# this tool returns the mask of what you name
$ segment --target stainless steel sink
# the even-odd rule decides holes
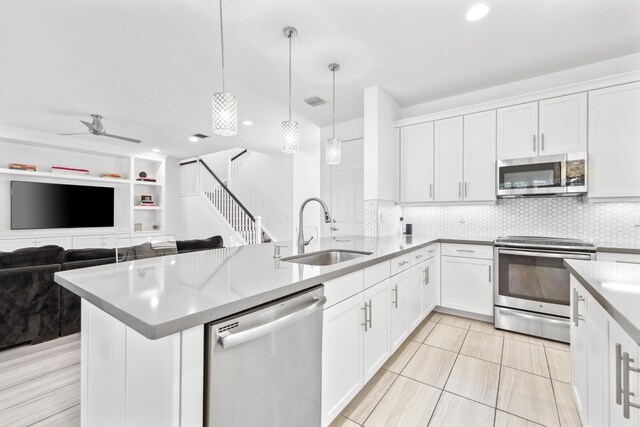
[[[355,259],[372,254],[372,252],[368,252],[351,250],[331,249],[307,254],[301,254],[280,259],[283,261],[300,264],[322,266],[331,265]]]

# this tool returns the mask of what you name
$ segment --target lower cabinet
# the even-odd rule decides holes
[[[445,307],[489,316],[493,315],[493,259],[470,258],[464,257],[442,256],[441,261],[441,305]]]
[[[588,385],[587,380],[588,370],[587,349],[588,345],[587,324],[588,317],[587,312],[588,306],[587,301],[590,297],[581,285],[576,281],[572,280],[571,285],[570,303],[572,310],[572,321],[570,327],[570,341],[572,345],[571,360],[572,380],[573,392],[577,408],[581,418],[583,425],[587,425],[586,416],[588,397]]]
[[[408,308],[408,328],[412,330],[419,325],[423,318],[423,307],[424,289],[426,282],[426,261],[424,261],[419,263],[410,269],[409,303]]]
[[[390,279],[386,280],[364,291],[363,295],[364,303],[364,324],[362,329],[364,332],[364,364],[363,368],[364,374],[364,383],[368,382],[390,356],[389,324],[390,298]]]
[[[412,270],[406,270],[390,278],[391,295],[390,314],[391,352],[393,353],[409,335],[409,309],[411,302],[410,298],[411,290],[411,284]]]
[[[635,341],[629,337],[615,321],[609,320],[609,327],[609,389],[604,401],[609,401],[609,427],[638,427],[640,423],[640,409],[629,406],[625,410],[625,400],[632,404],[640,404],[638,381],[639,373],[630,369],[638,369],[638,347]],[[625,353],[629,359],[626,363],[629,369],[625,369]],[[587,424],[591,426],[597,425],[589,420]]]
[[[422,289],[423,293],[422,302],[422,314],[423,318],[433,311],[433,310],[439,303],[438,298],[440,286],[438,278],[439,257],[433,256],[423,263],[423,267],[425,279]]]

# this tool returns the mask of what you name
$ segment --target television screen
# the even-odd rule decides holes
[[[114,227],[114,188],[107,187],[82,186],[16,181],[11,181],[11,230],[32,229],[67,228],[100,227]]]

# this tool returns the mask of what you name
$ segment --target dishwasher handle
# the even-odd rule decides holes
[[[244,331],[236,333],[232,333],[228,331],[221,332],[218,340],[221,346],[225,349],[231,348],[260,337],[271,333],[279,329],[294,323],[308,316],[322,307],[326,303],[327,299],[324,295],[312,303],[297,311],[293,312],[274,320]]]

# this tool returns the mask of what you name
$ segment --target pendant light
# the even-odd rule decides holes
[[[223,23],[222,0],[219,0],[220,18],[221,61],[222,69],[222,92],[214,93],[212,97],[212,117],[213,133],[222,136],[233,136],[237,134],[237,100],[234,95],[225,92],[224,52]]]
[[[341,140],[335,137],[335,73],[340,69],[340,65],[336,63],[332,63],[328,66],[333,75],[333,96],[332,105],[333,109],[332,118],[332,138],[328,139],[326,143],[326,165],[337,165],[341,163]]]
[[[289,39],[289,117],[288,121],[283,121],[281,129],[281,151],[285,153],[297,153],[299,146],[299,123],[291,120],[291,89],[292,85],[291,46],[292,44],[291,39],[297,35],[297,30],[293,27],[286,27],[283,31],[285,37]]]

